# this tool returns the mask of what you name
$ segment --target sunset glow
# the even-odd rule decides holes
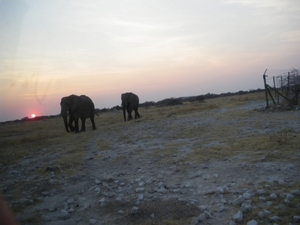
[[[32,114],[30,110],[35,108],[37,115],[59,115],[61,98],[72,94],[89,96],[94,102],[96,108],[110,108],[121,104],[120,95],[125,92],[135,92],[139,97],[141,103],[148,101],[159,101],[166,98],[190,96],[211,93],[216,94],[263,88],[262,76],[266,68],[269,77],[300,66],[300,0],[213,0],[161,1],[157,0],[129,1],[116,0],[112,1],[91,0],[87,1],[76,0],[68,1],[55,0],[47,1],[17,0],[1,0],[0,8],[0,122],[22,118]]]
[[[31,118],[35,118],[37,116],[35,114],[31,114]]]

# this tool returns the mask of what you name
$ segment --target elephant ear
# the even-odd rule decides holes
[[[71,108],[71,112],[72,112],[76,111],[79,107],[81,103],[81,100],[79,96],[75,95],[71,95],[70,98],[71,96],[71,106],[70,104]]]

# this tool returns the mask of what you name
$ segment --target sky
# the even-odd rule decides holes
[[[108,1],[100,0],[0,0],[0,122],[30,117],[33,113],[38,116],[60,114],[60,101],[62,97],[73,94],[90,96],[97,108],[109,108],[121,104],[121,93],[132,92],[138,95],[141,103],[148,101],[158,101],[166,98],[190,96],[212,93],[216,94],[263,88],[262,74],[267,69],[267,75],[271,76],[294,68],[299,69],[300,59],[300,0],[185,0],[112,0]]]

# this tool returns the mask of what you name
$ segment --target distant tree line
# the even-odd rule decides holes
[[[242,95],[250,93],[263,92],[264,90],[265,89],[261,89],[257,88],[259,89],[246,91],[230,92],[218,94],[209,93],[202,95],[186,97],[170,98],[165,99],[157,102],[151,101],[147,101],[143,103],[140,103],[139,106],[140,107],[146,108],[156,106],[162,107],[163,106],[169,106],[180,105],[184,103],[185,102],[201,102],[205,100],[205,99],[209,99],[221,97],[238,95]],[[2,123],[12,122],[33,121],[55,118],[60,116],[60,114],[56,115],[44,116],[37,116],[34,118],[25,117],[20,120],[9,121],[3,122]],[[122,110],[122,106],[117,105],[111,108],[95,109],[95,114],[103,113],[104,112],[117,111]]]

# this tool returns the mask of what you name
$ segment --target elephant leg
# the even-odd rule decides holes
[[[86,128],[85,126],[85,122],[86,118],[85,117],[81,117],[82,127],[81,125],[81,130],[79,131],[84,132],[85,132]]]
[[[92,124],[93,130],[96,130],[97,129],[95,125],[94,118],[94,116],[91,116],[90,119]]]
[[[140,116],[137,110],[135,110],[135,119],[141,118],[140,117]]]
[[[78,122],[79,118],[76,118],[75,121],[75,133],[79,133],[79,127]]]
[[[133,108],[129,107],[127,109],[128,116],[128,120],[132,120],[133,119],[131,113],[132,113],[132,109]]]
[[[71,132],[74,132],[75,130],[74,125],[73,127],[73,123],[74,119],[72,115],[70,115],[69,120],[69,127]]]

